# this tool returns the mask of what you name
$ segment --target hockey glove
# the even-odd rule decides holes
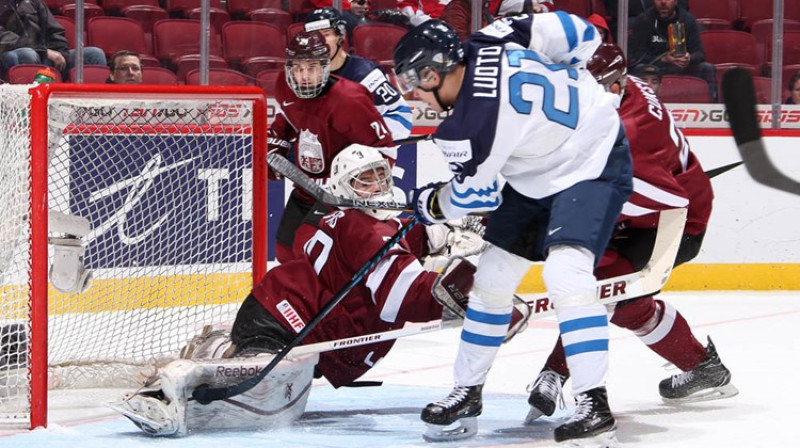
[[[468,304],[468,296],[474,282],[474,275],[476,271],[476,267],[464,258],[460,257],[454,257],[449,262],[441,273],[434,282],[431,292],[435,300],[440,303],[447,312],[443,315],[443,319],[447,314],[454,315],[458,318],[464,318]]]
[[[414,209],[415,214],[419,217],[420,222],[426,225],[442,224],[447,221],[442,212],[439,206],[438,199],[438,191],[446,184],[442,181],[437,183],[431,183],[423,187],[411,191],[411,203]]]

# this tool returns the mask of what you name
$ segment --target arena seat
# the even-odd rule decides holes
[[[233,66],[243,68],[248,64],[250,58],[263,56],[281,58],[285,58],[285,48],[284,35],[278,27],[272,24],[262,22],[240,21],[233,21],[225,24],[222,30],[223,53],[226,61]]]
[[[178,79],[175,73],[168,69],[161,67],[148,67],[143,70],[142,74],[143,84],[171,85],[178,84]]]
[[[282,10],[282,0],[227,0],[227,9],[233,18],[238,20],[246,18],[250,12],[264,8],[277,9]]]
[[[711,103],[711,97],[708,84],[705,80],[695,77],[675,75],[664,75],[662,78],[662,85],[657,96],[665,103]]]
[[[110,74],[108,66],[96,65],[85,65],[83,68],[83,83],[87,84],[91,83],[98,84],[102,84],[106,82]],[[69,69],[70,82],[77,82],[76,74],[77,70],[76,68]]]
[[[250,80],[243,74],[235,70],[220,68],[209,69],[208,84],[210,85],[229,86],[244,86],[251,85]],[[199,85],[201,73],[199,69],[195,69],[186,74],[186,85]]]
[[[48,67],[46,65],[40,64],[18,64],[8,68],[6,76],[7,82],[11,84],[31,84],[37,71]],[[55,71],[56,75],[56,82],[62,82],[61,75],[58,71]]]
[[[404,28],[396,25],[377,23],[368,23],[357,26],[353,29],[352,36],[352,46],[355,53],[361,56],[379,63],[386,63],[393,60],[393,50],[398,42],[408,31]]]
[[[289,13],[280,9],[270,8],[262,8],[258,9],[252,10],[247,13],[247,17],[252,21],[269,23],[275,25],[280,29],[282,34],[285,36],[292,19]]]

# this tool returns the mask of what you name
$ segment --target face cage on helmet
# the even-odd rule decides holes
[[[393,181],[391,172],[391,168],[386,160],[381,160],[369,164],[352,171],[346,175],[342,177],[341,185],[351,199],[380,199],[393,198]],[[373,180],[368,182],[360,179],[363,174],[371,171]],[[377,191],[370,191],[369,187],[375,184],[379,185]]]
[[[306,99],[318,97],[328,81],[330,74],[330,66],[329,61],[326,57],[325,59],[306,59],[288,60],[285,67],[285,71],[286,81],[298,98]],[[311,67],[322,71],[318,75],[319,80],[316,84],[310,85],[303,85],[296,81],[295,77],[292,72],[294,67],[294,63],[301,61],[319,61],[321,65]]]

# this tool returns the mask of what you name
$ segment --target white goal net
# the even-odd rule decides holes
[[[255,88],[123,86],[101,86],[56,84],[39,86],[0,85],[0,337],[0,424],[40,426],[46,422],[46,388],[36,386],[46,379],[48,388],[134,387],[140,368],[169,359],[206,324],[233,320],[239,304],[266,267],[266,179],[264,171],[266,120],[263,92]],[[83,293],[61,293],[46,280],[55,253],[47,238],[63,237],[53,225],[53,216],[87,219],[91,230],[80,238],[86,267],[94,278]],[[46,372],[35,360],[44,353],[46,346]]]

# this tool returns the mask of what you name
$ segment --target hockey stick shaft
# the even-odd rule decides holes
[[[597,281],[597,298],[603,305],[652,295],[659,292],[669,277],[681,242],[686,214],[686,209],[676,209],[661,212],[656,240],[652,254],[645,267],[641,271]],[[374,333],[327,341],[297,347],[286,357],[289,359],[303,356],[308,354],[324,352],[387,341],[441,330],[460,326],[462,320],[454,319],[449,321],[435,320],[422,324],[410,325],[400,329]],[[544,294],[538,294],[525,301],[532,307],[530,319],[538,319],[551,316],[555,313],[552,301]]]
[[[406,224],[379,249],[377,253],[362,266],[342,289],[333,296],[330,300],[308,324],[273,358],[269,364],[256,375],[246,380],[231,386],[224,386],[202,385],[194,390],[192,395],[195,400],[202,404],[207,404],[213,401],[229,398],[240,394],[249,390],[263,380],[289,353],[292,349],[299,345],[302,341],[349,293],[354,287],[364,279],[367,275],[384,257],[418,222],[418,216],[413,216]]]
[[[755,181],[764,185],[800,196],[800,182],[790,178],[780,171],[769,158],[764,145],[756,112],[756,97],[752,76],[747,70],[740,68],[734,68],[725,73],[722,84],[725,105],[730,121],[730,126],[739,151],[748,172]]]
[[[396,140],[393,143],[396,145],[401,145],[418,142],[428,140],[432,138],[432,134],[422,134],[424,135],[413,136],[402,139]]]

